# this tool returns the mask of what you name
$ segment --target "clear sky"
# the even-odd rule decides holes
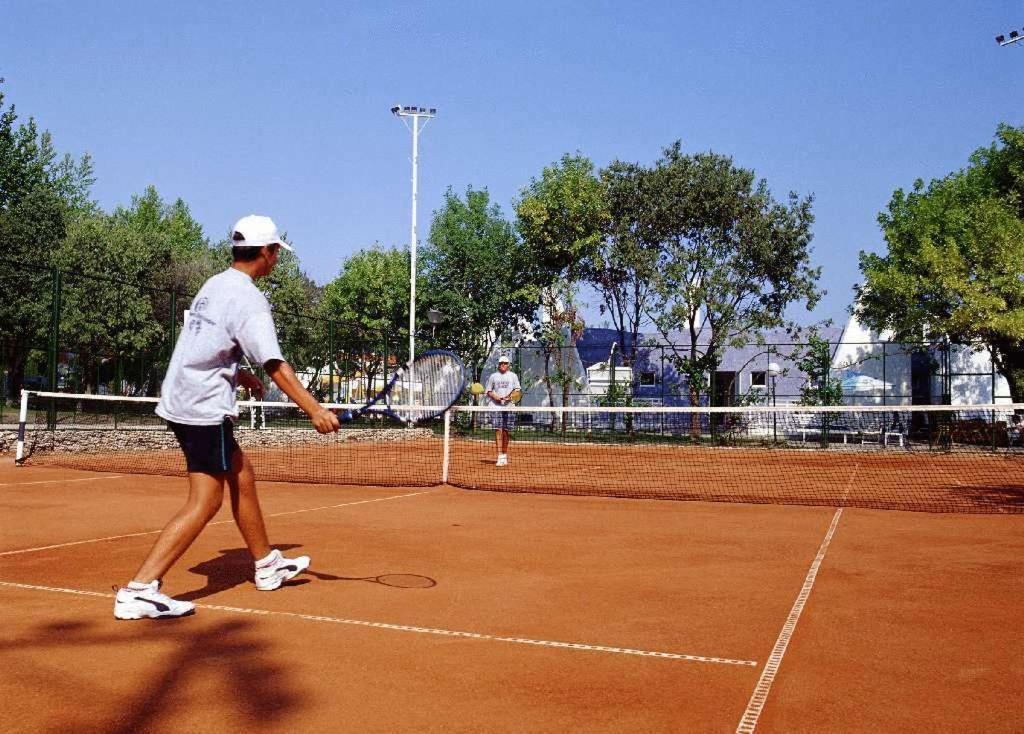
[[[649,164],[676,138],[688,152],[715,150],[763,177],[779,200],[791,190],[816,196],[814,256],[829,294],[813,314],[791,314],[805,323],[826,317],[845,322],[860,249],[882,250],[876,219],[895,189],[963,167],[971,151],[991,141],[998,122],[1023,125],[1024,44],[1000,49],[993,36],[1024,26],[1024,0],[835,3],[805,0],[773,2],[471,2],[216,2],[136,3],[0,0],[0,66],[9,103],[53,133],[58,151],[94,156],[97,180],[93,193],[107,211],[124,204],[152,183],[166,200],[182,197],[212,238],[221,238],[236,218],[250,212],[271,214],[295,243],[303,268],[320,284],[336,275],[343,258],[374,242],[403,246],[409,237],[411,134],[388,110],[393,104],[435,106],[440,113],[420,138],[420,240],[426,238],[432,212],[441,206],[445,189],[487,188],[508,217],[518,191],[564,153],[580,151],[601,167],[616,158]]]

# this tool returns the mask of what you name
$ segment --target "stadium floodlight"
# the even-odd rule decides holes
[[[1024,41],[1024,36],[1017,30],[1011,30],[1008,35],[1000,34],[995,37],[996,42],[1001,46],[1008,46],[1019,42]]]
[[[391,107],[391,112],[402,120],[412,132],[412,185],[410,251],[410,294],[409,317],[409,362],[415,358],[415,321],[417,250],[417,205],[418,183],[418,138],[421,127],[425,127],[430,118],[436,117],[436,108],[427,108],[415,106],[404,106],[396,105]],[[413,378],[410,374],[409,385],[413,385]],[[406,118],[412,118],[411,126]]]

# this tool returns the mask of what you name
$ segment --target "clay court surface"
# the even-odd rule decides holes
[[[707,503],[476,491],[446,487],[389,487],[262,483],[261,495],[273,544],[313,556],[312,571],[272,594],[255,591],[250,561],[226,508],[164,580],[168,593],[198,603],[197,615],[179,620],[119,622],[112,617],[112,586],[130,578],[163,524],[184,499],[184,479],[13,465],[0,456],[0,611],[4,732],[75,731],[479,731],[566,732],[1020,731],[1020,692],[1024,684],[1024,516],[1017,514],[954,514],[782,504]]]

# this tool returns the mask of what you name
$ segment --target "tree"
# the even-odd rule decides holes
[[[386,369],[390,351],[401,343],[402,337],[408,335],[407,325],[409,297],[409,254],[407,250],[385,248],[378,243],[370,249],[362,250],[346,259],[338,276],[324,287],[321,313],[340,324],[341,333],[336,335],[335,346],[342,358],[340,374],[350,377],[360,376],[366,380],[366,390],[372,389],[374,377]]]
[[[600,308],[601,313],[609,313],[619,336],[618,345],[627,364],[635,362],[641,326],[652,295],[651,287],[657,274],[660,250],[654,213],[657,205],[651,195],[651,170],[638,165],[616,161],[601,172],[601,180],[606,189],[608,216],[605,222],[605,235],[593,250],[586,269],[586,280],[594,286],[604,301]]]
[[[13,398],[23,383],[27,361],[32,349],[46,349],[48,328],[52,320],[52,277],[48,270],[52,253],[63,240],[68,220],[95,207],[88,197],[92,181],[92,162],[87,155],[77,162],[66,155],[58,160],[49,132],[40,132],[33,118],[19,125],[14,105],[5,108],[0,78],[0,241],[6,253],[0,271],[0,343],[8,369],[7,393]]]
[[[188,306],[189,297],[221,264],[183,201],[167,205],[153,186],[133,198],[130,207],[119,207],[109,216],[97,210],[76,216],[68,225],[68,235],[53,256],[52,263],[63,271],[60,337],[64,352],[74,352],[74,373],[82,390],[125,376],[115,389],[155,395],[173,348],[171,337],[179,328],[182,311]]]
[[[974,151],[967,168],[932,181],[927,187],[917,179],[911,192],[895,191],[886,211],[877,217],[889,249],[885,255],[861,252],[860,265],[865,281],[857,290],[856,315],[871,329],[892,331],[895,340],[937,342],[945,339],[988,347],[997,370],[1007,381],[1013,402],[1024,402],[1024,127],[999,126],[994,144]]]
[[[757,181],[753,171],[735,166],[730,157],[711,152],[685,156],[678,141],[666,149],[654,169],[648,195],[655,204],[653,219],[661,249],[650,314],[658,330],[667,339],[675,330],[688,332],[689,344],[672,348],[670,357],[674,367],[687,379],[690,404],[699,404],[727,346],[740,347],[750,342],[759,331],[785,325],[784,313],[791,304],[805,302],[810,311],[822,294],[815,285],[821,271],[810,266],[812,198],[790,193],[788,204],[776,202],[763,179]]]
[[[544,169],[540,178],[531,180],[516,203],[517,227],[530,254],[529,260],[537,269],[534,282],[550,284],[541,290],[542,317],[538,330],[541,343],[545,351],[545,381],[553,405],[554,383],[562,386],[562,406],[568,405],[573,380],[567,349],[575,346],[583,331],[584,324],[575,303],[576,290],[599,246],[609,216],[604,188],[594,173],[593,163],[584,156],[565,154],[559,162]],[[567,425],[563,413],[563,431]]]
[[[841,405],[843,393],[841,381],[830,376],[832,353],[832,345],[818,333],[818,328],[812,327],[804,343],[795,349],[793,355],[797,368],[806,375],[807,381],[801,388],[801,396],[798,402],[802,405]]]
[[[530,319],[536,307],[538,289],[530,280],[529,252],[517,238],[511,224],[503,216],[499,205],[491,205],[488,191],[467,187],[464,200],[448,188],[443,209],[434,213],[428,243],[423,254],[423,270],[427,296],[423,305],[439,309],[445,320],[437,330],[437,343],[461,354],[471,366],[483,364],[500,335],[517,329],[521,319]]]

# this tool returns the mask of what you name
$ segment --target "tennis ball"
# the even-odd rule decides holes
[[[474,395],[482,395],[485,391],[484,386],[478,382],[474,382],[470,387],[470,392]]]

